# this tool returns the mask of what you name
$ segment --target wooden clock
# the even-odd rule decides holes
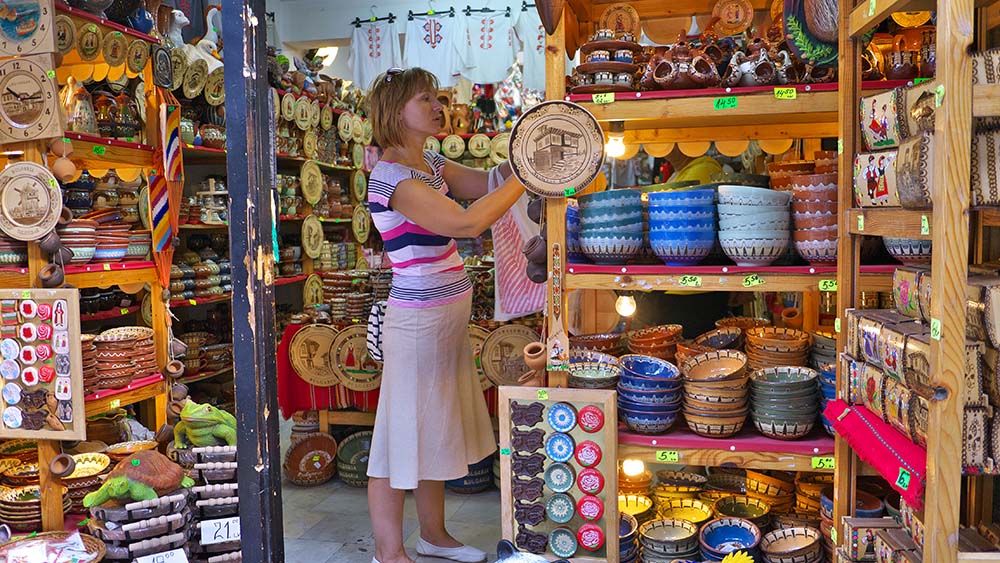
[[[55,52],[54,13],[53,0],[28,0],[15,2],[4,2],[0,8],[0,57],[29,55]]]
[[[64,126],[57,95],[58,87],[53,69],[54,65],[52,55],[34,55],[28,57],[0,60],[0,144],[60,137],[63,135]]]

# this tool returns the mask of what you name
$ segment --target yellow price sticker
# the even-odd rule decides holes
[[[713,106],[714,110],[720,110],[733,109],[738,107],[738,98],[735,96],[727,96],[729,97],[716,98],[713,102]]]
[[[811,457],[811,467],[814,469],[827,470],[831,470],[835,469],[835,457]]]
[[[937,340],[941,340],[941,332],[942,328],[940,319],[932,318],[930,325],[931,338]]]
[[[843,143],[843,139],[838,138],[837,151],[838,155],[843,154],[844,148]]]
[[[549,398],[548,391],[544,389],[539,389],[537,392],[537,396],[538,400],[548,400]]]
[[[106,263],[104,264],[103,265],[103,270],[106,271],[110,271],[111,269],[111,268],[110,264]]]
[[[31,291],[29,290],[22,290],[21,295],[21,299],[30,299],[31,297]]]
[[[109,403],[109,407],[110,409],[114,409],[119,408],[121,404],[121,400],[119,399],[112,399]]]
[[[865,224],[864,215],[858,215],[857,218],[857,229],[860,233],[860,231],[864,231]]]
[[[596,104],[609,104],[615,101],[615,96],[613,92],[609,92],[607,93],[598,93],[592,95],[592,102]]]
[[[682,275],[679,281],[679,285],[686,287],[702,287],[702,279],[700,276],[686,275]]]
[[[320,456],[319,455],[315,455],[311,457],[313,462],[317,462],[320,460]]]
[[[744,278],[743,283],[743,287],[753,287],[765,284],[765,281],[757,274],[749,274]]]
[[[920,229],[921,235],[930,235],[930,226],[928,217],[925,215],[921,215],[921,224]]]
[[[774,87],[774,98],[782,100],[793,100],[797,98],[797,89],[793,87]]]
[[[197,305],[197,301],[194,299],[189,299],[188,302],[191,306]]]
[[[128,314],[129,312],[130,311],[126,308],[121,308],[120,310],[120,314],[123,315],[123,316]]]
[[[679,462],[680,458],[680,454],[678,451],[670,450],[659,450],[655,452],[655,458],[657,462],[675,463]]]
[[[836,528],[831,528],[830,533],[831,539],[836,545],[838,536],[837,537],[837,532]]]
[[[825,279],[819,281],[819,290],[823,292],[836,292],[838,289],[838,281],[836,280]]]

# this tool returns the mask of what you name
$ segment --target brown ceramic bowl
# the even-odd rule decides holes
[[[796,230],[792,232],[794,242],[817,241],[832,241],[838,239],[838,231],[835,229],[817,228],[815,229]]]
[[[744,426],[746,419],[746,415],[724,418],[705,417],[703,416],[685,414],[685,419],[690,429],[695,433],[699,435],[711,437],[724,437],[731,436],[739,432]]]
[[[746,373],[747,359],[746,355],[736,350],[721,350],[719,351],[709,352],[692,357],[682,365],[681,370],[685,380],[697,382],[731,380],[743,377]]]
[[[824,174],[800,174],[791,176],[791,183],[794,189],[803,188],[809,190],[825,190],[827,186],[832,186],[835,190],[838,179],[837,174],[829,173]]]
[[[816,215],[809,214],[801,216],[797,216],[793,217],[794,231],[816,229],[827,227],[836,227],[838,223],[838,217],[836,214]]]
[[[684,328],[680,325],[673,324],[671,325],[663,325],[645,328],[628,334],[628,341],[630,345],[638,345],[642,347],[648,347],[661,346],[669,342],[675,341],[679,336]]]
[[[695,387],[695,383],[685,383],[684,392],[684,400],[692,400],[704,403],[733,403],[743,401],[747,396],[749,392],[749,387],[743,388],[739,387],[733,388],[713,388]]]
[[[792,201],[791,206],[792,212],[823,213],[838,213],[839,207],[836,201],[831,202],[811,201]]]
[[[746,335],[747,342],[755,347],[781,352],[797,350],[811,345],[812,337],[810,333],[793,329],[773,327],[761,327],[749,330]]]
[[[720,328],[733,326],[741,328],[744,332],[751,328],[771,326],[772,322],[766,319],[747,317],[728,317],[726,318],[718,319],[715,323],[716,328]]]

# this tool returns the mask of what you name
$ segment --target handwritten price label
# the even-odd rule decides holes
[[[500,450],[500,454],[505,456],[509,456],[511,453],[511,449],[509,448],[501,448]]]
[[[30,299],[31,297],[31,291],[29,290],[22,290],[21,295],[21,299]]]
[[[678,451],[668,450],[658,450],[655,454],[655,458],[657,462],[673,463],[677,463],[680,459],[680,455]]]
[[[911,474],[906,470],[900,467],[899,474],[896,481],[896,485],[905,491],[909,489],[911,478]]]
[[[863,215],[858,215],[857,218],[857,229],[860,233],[860,231],[864,231],[865,222],[864,217]]]
[[[843,144],[843,139],[838,138],[838,145],[837,151],[838,155],[843,154],[844,147]]]
[[[112,409],[116,409],[120,407],[121,405],[121,400],[119,399],[114,399],[110,401],[109,402],[109,408]]]
[[[831,530],[831,539],[836,545],[838,536],[837,535],[837,531],[835,527]]]
[[[103,270],[106,271],[111,271],[111,267],[110,264],[106,263],[104,264],[103,265]]]
[[[941,331],[942,329],[940,320],[932,317],[930,325],[931,338],[937,340],[941,340]]]
[[[106,154],[106,150],[105,146],[95,145],[92,149],[93,154],[100,156],[102,156]]]
[[[823,292],[834,292],[838,291],[838,284],[837,280],[820,280],[819,285],[819,290]]]
[[[188,560],[183,548],[179,548],[170,551],[147,555],[135,559],[133,563],[188,563]]]
[[[200,522],[201,540],[201,545],[210,545],[241,540],[239,515],[227,518]]]
[[[615,97],[614,93],[608,92],[610,93],[600,93],[592,95],[592,102],[596,104],[609,104],[615,101]]]
[[[920,229],[921,235],[930,235],[930,226],[928,217],[925,215],[921,215],[921,225]]]
[[[702,287],[702,279],[700,276],[686,275],[682,275],[679,281],[679,285],[686,287]]]
[[[765,284],[765,281],[757,274],[750,274],[745,277],[743,281],[743,287],[753,287]]]
[[[727,96],[729,97],[717,98],[713,101],[713,106],[714,110],[722,110],[733,109],[738,107],[738,98],[735,96]]]
[[[542,400],[544,401],[549,399],[548,391],[544,389],[539,389],[537,392],[537,396],[538,400]]]
[[[793,100],[797,98],[797,92],[796,88],[792,87],[774,87],[774,98],[782,100]]]
[[[834,325],[835,331],[835,332],[839,334],[841,330],[841,319],[836,317]]]
[[[576,192],[575,188],[570,187],[572,188],[566,188],[564,191],[564,197],[572,197]]]
[[[814,469],[827,470],[831,470],[835,469],[835,457],[811,457],[811,467]]]
[[[868,17],[873,17],[875,13],[876,7],[876,0],[869,0],[868,9]]]

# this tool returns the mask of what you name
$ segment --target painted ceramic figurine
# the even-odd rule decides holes
[[[112,500],[130,502],[152,500],[181,487],[188,488],[194,485],[194,481],[185,475],[182,468],[155,450],[147,450],[132,455],[119,462],[109,474],[100,488],[86,495],[83,500],[84,507],[88,508],[101,505]]]
[[[198,404],[189,399],[181,411],[180,416],[181,420],[174,426],[174,433],[175,447],[181,449],[192,447],[203,447],[225,445],[236,446],[236,421],[233,415],[223,410],[218,409],[208,404]]]
[[[720,78],[714,61],[700,50],[691,47],[687,41],[679,38],[676,44],[664,54],[663,59],[659,61],[653,70],[653,80],[660,89],[686,89],[712,87],[719,85]]]
[[[722,78],[723,85],[728,87],[739,86],[761,86],[786,83],[789,77],[787,72],[791,68],[791,60],[786,51],[782,51],[771,54],[765,41],[759,37],[752,40],[747,46],[749,55],[740,50],[733,54],[730,64]],[[779,72],[779,68],[787,66],[784,72]]]

